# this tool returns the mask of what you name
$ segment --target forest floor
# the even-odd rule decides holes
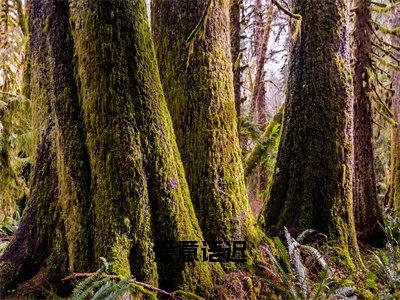
[[[291,299],[295,300],[340,299],[400,299],[400,217],[392,214],[385,214],[385,222],[384,226],[387,237],[387,242],[385,248],[374,248],[361,244],[361,248],[364,267],[355,268],[338,259],[337,250],[326,242],[326,237],[312,230],[307,230],[294,239],[288,231],[282,239],[276,237],[271,240],[268,245],[261,245],[259,249],[262,258],[251,271],[241,269],[229,272],[217,283],[211,293],[210,299]],[[203,299],[200,297],[183,291],[167,292],[137,281],[131,278],[121,278],[107,273],[106,269],[101,269],[95,273],[83,273],[72,279],[75,288],[72,292],[72,299],[133,299],[121,297],[128,294],[134,295],[141,294],[150,299]],[[0,255],[8,243],[17,226],[18,219],[7,218],[0,223]],[[50,293],[51,298],[57,296]]]

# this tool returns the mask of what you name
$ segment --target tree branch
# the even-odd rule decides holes
[[[178,300],[183,299],[173,293],[168,292],[146,283],[137,281],[135,279],[131,279],[130,281],[129,279],[129,283],[135,284],[143,287],[151,291],[153,291],[163,296],[167,296],[171,299],[175,299]],[[66,281],[82,279],[92,276],[95,273],[74,273],[62,279],[62,281]],[[110,275],[106,274],[104,275],[111,279],[118,280],[120,279],[120,277],[116,275]]]
[[[290,11],[284,7],[276,0],[271,0],[273,4],[277,6],[277,8],[283,12],[290,17],[300,21],[302,19],[301,15],[297,14],[294,13]]]

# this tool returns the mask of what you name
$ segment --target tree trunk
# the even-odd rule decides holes
[[[262,38],[257,48],[257,63],[256,74],[255,79],[254,90],[252,94],[252,100],[255,104],[256,110],[256,115],[255,119],[261,131],[264,131],[266,126],[266,100],[265,77],[265,73],[264,69],[266,61],[268,43],[272,27],[272,23],[276,15],[277,10],[274,4],[270,4],[266,14],[266,18],[265,23],[262,30]]]
[[[384,237],[384,233],[381,227],[383,221],[382,210],[377,197],[377,192],[373,143],[373,117],[372,104],[369,95],[371,91],[368,69],[372,69],[372,62],[370,57],[372,50],[372,38],[373,32],[370,24],[371,18],[370,4],[366,1],[362,0],[355,0],[356,11],[355,16],[355,28],[354,32],[355,52],[354,89],[354,175],[353,189],[354,211],[356,229],[359,240],[377,245],[382,244]]]
[[[253,9],[254,9],[253,34],[253,56],[256,61],[256,73],[258,72],[258,68],[259,64],[258,64],[261,51],[261,46],[263,42],[263,34],[264,30],[263,26],[262,9],[262,4],[261,0],[255,0]],[[260,94],[265,96],[265,85],[260,85],[255,82],[254,87],[252,93],[252,98],[250,104],[250,114],[253,118],[254,121],[257,125],[257,118],[258,114],[257,107],[257,95]]]
[[[272,235],[282,234],[284,225],[291,231],[298,232],[311,228],[329,235],[340,247],[342,257],[351,264],[351,253],[356,260],[359,256],[354,225],[352,198],[352,174],[351,161],[352,156],[351,137],[351,93],[349,66],[349,48],[348,25],[350,8],[348,0],[326,0],[322,6],[319,0],[295,0],[293,4],[293,12],[302,15],[301,32],[293,43],[289,67],[287,100],[283,128],[271,192],[261,220],[266,231]]]
[[[388,206],[397,211],[399,210],[400,206],[400,125],[392,128],[391,139],[391,174],[389,186],[389,200]],[[400,124],[400,71],[395,69],[394,68],[392,78],[394,93],[392,100],[392,107],[393,115],[397,123]],[[400,7],[397,6],[393,11],[391,25],[392,28],[396,28],[400,27]],[[400,38],[392,34],[392,45],[400,45]],[[396,56],[400,60],[400,53],[398,50]]]
[[[284,105],[282,105],[271,121],[269,121],[268,125],[262,135],[260,139],[262,141],[261,143],[257,143],[251,151],[247,156],[244,164],[245,176],[249,176],[259,165],[262,158],[263,154],[267,153],[273,144],[275,139],[279,134],[280,130],[278,130],[274,133],[275,128],[281,126],[284,113]],[[266,141],[268,143],[263,143]]]
[[[60,288],[59,279],[71,272],[90,271],[99,268],[99,257],[105,257],[110,265],[110,271],[125,276],[132,274],[135,278],[170,290],[183,289],[204,294],[211,284],[209,268],[201,262],[189,266],[172,257],[170,262],[156,264],[153,249],[154,241],[198,241],[203,239],[193,208],[173,132],[172,124],[163,95],[147,18],[145,2],[90,0],[51,1],[31,0],[29,4],[30,52],[30,89],[34,107],[34,126],[38,144],[29,203],[18,229],[0,261],[0,295],[23,283],[17,291],[21,293],[40,294],[39,288]]]
[[[157,48],[157,54],[160,65],[160,74],[169,108],[173,121],[179,147],[197,216],[206,239],[215,240],[245,239],[249,236],[253,221],[245,190],[243,170],[237,132],[237,126],[233,90],[233,79],[230,53],[229,0],[204,0],[184,1],[172,0],[168,1],[154,0],[153,5],[153,27]]]
[[[240,46],[241,38],[241,29],[240,31],[241,23],[241,18],[240,7],[243,0],[231,0],[230,7],[230,24],[231,46],[232,68],[233,72],[234,92],[235,103],[236,113],[239,118],[241,111],[241,56],[241,44]]]
[[[265,81],[265,66],[269,39],[272,28],[272,23],[276,15],[277,10],[274,4],[270,4],[266,13],[266,19],[262,31],[262,36],[260,43],[257,47],[257,63],[254,90],[252,94],[252,100],[255,104],[255,121],[261,132],[265,131],[267,118],[266,117],[267,103]],[[256,175],[258,183],[257,187],[259,196],[265,191],[267,187],[268,175],[266,171],[266,167],[263,163],[258,169]],[[262,202],[263,199],[258,199]]]
[[[254,18],[253,33],[254,37],[253,52],[254,57],[258,57],[259,55],[260,47],[262,42],[263,30],[262,6],[262,4],[261,0],[254,0]]]

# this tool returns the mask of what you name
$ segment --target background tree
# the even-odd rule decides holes
[[[354,118],[354,177],[353,188],[354,212],[356,228],[359,239],[363,241],[378,244],[382,243],[384,237],[384,233],[381,225],[383,221],[381,204],[378,201],[375,168],[373,137],[373,111],[371,95],[373,87],[371,87],[372,81],[370,80],[372,65],[373,30],[371,22],[371,11],[369,1],[356,0],[354,4],[355,5],[354,54],[355,61],[354,76],[354,106],[353,110]]]
[[[267,100],[265,80],[265,68],[267,57],[268,42],[269,42],[272,29],[272,23],[276,17],[277,11],[276,6],[270,3],[266,12],[266,16],[261,32],[261,39],[256,40],[256,57],[257,63],[254,86],[251,102],[255,109],[253,113],[254,120],[261,132],[265,131],[267,119]],[[257,171],[256,177],[257,185],[256,189],[259,193],[265,191],[268,178],[266,167],[263,163]]]
[[[241,113],[241,57],[242,56],[241,49],[241,6],[243,6],[242,0],[231,0],[230,7],[230,18],[231,46],[232,68],[233,72],[234,92],[235,103],[236,113],[239,117]]]
[[[264,228],[269,234],[276,235],[282,233],[284,225],[296,232],[311,228],[327,234],[341,246],[341,254],[350,262],[350,252],[359,256],[355,233],[352,202],[351,135],[351,120],[349,116],[351,105],[351,93],[349,67],[350,48],[348,35],[349,1],[339,0],[325,1],[323,7],[317,0],[307,1],[298,0],[293,2],[293,12],[302,16],[302,20],[299,35],[294,41],[290,59],[287,98],[281,141],[270,196],[263,213]]]
[[[248,195],[253,212],[258,215],[268,194],[276,156],[278,139],[272,143],[268,133],[262,132],[270,123],[284,101],[284,93],[286,82],[286,57],[289,39],[288,28],[288,19],[286,15],[278,12],[275,5],[268,0],[261,1],[257,0],[243,0],[242,27],[242,83],[242,114],[239,119],[239,133],[244,162],[256,148],[263,155],[256,155],[255,166],[259,166],[246,174],[246,182]],[[264,147],[265,143],[273,147]]]
[[[34,131],[37,143],[30,199],[17,231],[0,260],[0,295],[18,286],[16,293],[28,294],[40,292],[50,284],[59,288],[61,278],[71,272],[97,269],[99,257],[105,257],[109,262],[111,272],[122,275],[132,274],[135,278],[170,289],[182,288],[188,290],[203,292],[211,286],[209,268],[198,262],[189,267],[172,257],[170,262],[156,264],[152,248],[154,241],[202,240],[202,235],[192,206],[167,107],[162,92],[144,1],[52,1],[30,0],[29,5],[30,52],[30,90],[33,103]]]
[[[400,206],[400,127],[398,124],[396,127],[392,127],[391,140],[391,174],[388,195],[388,206],[397,211],[399,210]],[[394,92],[393,94],[391,107],[395,121],[400,125],[400,72],[398,68],[393,70],[392,77],[392,84]],[[390,50],[395,52],[394,56],[400,62],[400,34],[392,34],[390,42]],[[397,6],[392,10],[391,19],[391,28],[400,28],[400,7],[397,1]]]

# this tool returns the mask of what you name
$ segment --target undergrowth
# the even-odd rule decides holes
[[[108,264],[105,258],[101,258],[103,265],[101,268],[94,273],[90,275],[75,287],[70,298],[72,300],[82,300],[89,299],[96,300],[131,299],[147,299],[151,300],[160,299],[174,299],[178,300],[182,299],[193,300],[201,300],[202,298],[189,292],[179,290],[171,293],[145,283],[136,281],[136,279],[132,277],[122,277],[108,273]],[[72,275],[72,279],[74,276],[85,275],[85,273],[79,274]]]

